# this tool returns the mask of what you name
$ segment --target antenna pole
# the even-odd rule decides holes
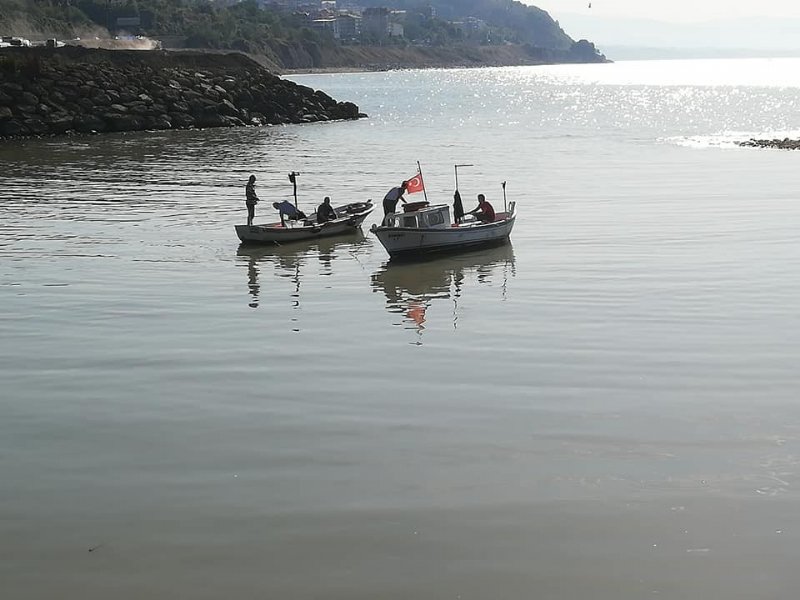
[[[455,188],[457,192],[458,190],[458,168],[461,167],[471,167],[475,165],[471,164],[456,164],[455,166],[454,164],[455,176]]]
[[[293,185],[293,189],[294,203],[296,208],[298,207],[297,192],[297,184],[296,179],[300,174],[299,172],[291,171],[288,176],[290,181]]]

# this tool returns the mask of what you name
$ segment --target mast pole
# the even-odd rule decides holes
[[[426,189],[424,185],[424,178],[422,174],[421,166],[419,161],[417,161],[418,169],[419,174],[423,183],[423,192],[425,199],[426,202],[428,202],[427,194]]]

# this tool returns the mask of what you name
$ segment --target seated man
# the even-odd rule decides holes
[[[338,217],[330,203],[330,198],[326,196],[324,199],[322,204],[320,204],[317,210],[317,223],[322,223],[334,220]]]
[[[282,202],[274,202],[273,207],[280,212],[281,225],[285,226],[285,218],[292,220],[305,220],[307,215],[298,209],[289,201],[284,201]]]
[[[468,214],[474,214],[482,223],[490,223],[494,221],[496,217],[495,212],[492,206],[485,198],[484,194],[478,194],[478,207],[469,212]]]

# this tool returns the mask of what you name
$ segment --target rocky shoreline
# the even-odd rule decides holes
[[[794,140],[789,138],[777,139],[758,139],[752,138],[746,141],[737,142],[738,145],[742,147],[770,148],[774,149],[795,150],[800,150],[800,140]]]
[[[101,50],[81,48],[34,49],[25,48],[0,50],[0,138],[130,131],[267,125],[353,119],[364,116],[352,102],[338,102],[324,93],[280,78],[243,54],[215,54],[179,52]]]

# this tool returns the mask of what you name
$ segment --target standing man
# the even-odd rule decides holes
[[[255,191],[255,183],[256,179],[255,175],[251,175],[246,186],[246,203],[248,214],[247,223],[248,227],[252,225],[255,214],[255,206],[259,201]]]
[[[388,215],[395,212],[398,201],[402,201],[405,205],[406,202],[403,196],[406,190],[408,183],[407,181],[403,181],[400,186],[392,188],[385,196],[383,200],[384,218]]]

